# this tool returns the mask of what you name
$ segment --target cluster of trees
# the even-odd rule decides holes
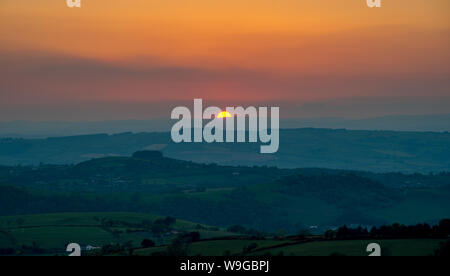
[[[31,245],[22,245],[20,249],[20,253],[23,254],[41,254],[45,253],[45,249],[41,248],[38,244],[37,242],[33,241]]]
[[[175,256],[180,257],[189,255],[190,247],[191,243],[200,241],[200,233],[198,232],[192,232],[188,233],[182,234],[173,239],[171,243],[171,244],[168,245],[166,250],[164,251],[154,253],[153,256]]]
[[[244,227],[240,225],[235,225],[227,228],[227,231],[233,233],[241,234],[250,236],[256,239],[263,239],[264,235],[265,234],[261,232],[254,229],[247,229]]]
[[[371,238],[398,238],[402,239],[411,238],[448,238],[450,235],[450,219],[441,220],[438,225],[432,226],[425,224],[419,224],[411,226],[407,226],[399,224],[387,225],[389,226],[372,227],[370,231],[366,228],[361,227],[355,228],[349,228],[346,226],[341,227],[335,231],[329,230],[325,233],[325,237],[331,239],[348,239]]]
[[[12,248],[0,248],[0,256],[12,255],[15,254],[16,250]]]
[[[246,246],[244,246],[243,251],[243,253],[244,255],[249,253],[254,250],[258,248],[258,244],[256,243],[251,243],[250,245]]]
[[[133,245],[132,241],[130,241],[123,244],[115,243],[117,244],[112,244],[104,245],[101,250],[93,253],[93,255],[107,256],[108,255],[132,255],[133,253]]]
[[[172,217],[169,216],[163,219],[158,219],[151,224],[150,227],[151,232],[156,235],[161,235],[169,232],[172,230],[172,226],[176,223],[176,219]]]
[[[200,233],[198,232],[189,232],[191,233],[187,233],[180,235],[180,238],[187,243],[191,243],[200,241],[201,237]]]
[[[144,239],[141,243],[142,248],[148,248],[155,247],[156,245],[156,243],[152,240],[148,239]]]
[[[167,217],[158,219],[153,222],[149,220],[145,220],[140,223],[132,223],[120,220],[114,220],[107,218],[93,218],[101,223],[102,227],[107,228],[115,227],[119,226],[123,226],[135,228],[143,228],[151,232],[155,235],[160,235],[165,234],[171,231],[173,226],[176,222],[175,218],[169,216]],[[141,229],[135,230],[131,229],[126,230],[127,233],[140,232],[143,230]],[[121,233],[123,232],[118,232]]]
[[[165,251],[155,253],[154,256],[187,256],[189,252],[189,248],[191,243],[200,241],[200,232],[191,232],[179,235],[168,245]],[[123,244],[118,243],[105,245],[98,251],[93,252],[92,255],[106,256],[107,255],[133,255],[134,248],[133,243],[130,241]],[[141,243],[141,248],[148,248],[155,247],[156,243],[152,240],[148,239],[144,239]],[[168,223],[172,221],[172,218],[168,219],[162,219],[160,223],[164,222]]]
[[[444,257],[450,257],[450,241],[445,241],[447,242],[443,242],[440,244],[440,248],[436,250],[434,254],[435,256]]]

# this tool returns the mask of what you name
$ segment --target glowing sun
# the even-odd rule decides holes
[[[231,118],[232,116],[229,112],[225,111],[220,112],[217,116],[217,118]]]

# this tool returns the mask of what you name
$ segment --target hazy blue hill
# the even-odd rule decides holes
[[[164,157],[153,151],[136,153],[131,157],[109,157],[90,160],[74,165],[45,165],[29,167],[0,167],[0,215],[73,212],[145,212],[174,217],[206,224],[225,227],[237,224],[266,231],[275,231],[283,229],[291,233],[312,225],[324,229],[335,225],[352,224],[370,225],[399,222],[410,224],[421,222],[435,222],[450,215],[450,174],[379,174],[364,172],[321,169],[280,169],[269,167],[222,166],[213,164],[201,164]]]
[[[327,118],[294,119],[288,119],[282,120],[281,126],[284,128],[298,128],[303,127],[326,128],[330,128],[335,129],[342,128],[354,130],[373,130],[396,131],[411,131],[422,132],[426,131],[435,132],[441,132],[450,131],[450,114],[443,114],[441,115],[395,115],[371,118],[353,119],[335,117]]]
[[[18,121],[0,122],[0,137],[35,138],[42,138],[58,136],[91,135],[91,134],[104,133],[110,134],[126,132],[169,132],[174,121],[167,119],[153,119],[151,120],[117,120],[85,122],[45,121],[38,122],[32,121]],[[394,115],[388,116],[356,119],[352,118],[333,117],[311,118],[298,118],[280,119],[280,127],[284,129],[307,128],[318,128],[364,130],[416,131],[420,132],[427,131],[439,132],[450,131],[450,114],[436,114],[434,115]]]
[[[275,166],[283,168],[292,168],[311,167],[382,172],[437,172],[450,170],[450,133],[420,132],[369,131],[360,131],[321,129],[306,128],[281,130],[280,137],[280,149],[276,154],[268,155],[259,154],[259,144],[235,143],[205,144],[207,143],[175,144],[171,142],[169,133],[126,133],[111,135],[104,134],[40,139],[0,139],[0,164],[6,165],[47,163],[56,164],[77,163],[95,158],[111,156],[130,156],[133,152],[145,149],[162,151],[167,157],[204,163],[216,163],[224,165],[269,166]]]

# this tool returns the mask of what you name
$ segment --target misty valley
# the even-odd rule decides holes
[[[223,227],[237,224],[266,231],[284,230],[289,234],[314,225],[323,230],[343,224],[364,225],[375,225],[398,222],[404,223],[435,222],[447,214],[449,209],[450,173],[429,174],[375,173],[322,169],[278,169],[274,167],[221,166],[214,164],[201,164],[167,158],[157,151],[136,152],[132,157],[112,157],[95,159],[74,165],[51,165],[0,167],[1,198],[0,215],[15,215],[46,212],[117,211],[146,212],[175,217]]]
[[[281,150],[273,155],[255,155],[258,144],[171,144],[169,133],[126,133],[111,135],[106,134],[38,139],[0,139],[0,197],[0,254],[63,254],[67,242],[79,242],[85,255],[87,248],[95,248],[89,254],[114,255],[176,255],[197,254],[214,255],[291,254],[295,255],[339,253],[353,255],[366,255],[363,244],[367,239],[382,238],[389,248],[382,249],[392,255],[413,255],[434,254],[445,236],[447,223],[444,219],[450,217],[450,147],[449,133],[435,133],[309,129],[280,130]],[[333,250],[321,247],[323,240],[328,240],[330,246],[336,244]]]

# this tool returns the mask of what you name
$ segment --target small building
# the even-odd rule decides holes
[[[96,247],[91,245],[87,245],[84,249],[84,251],[90,251],[100,249],[100,247]]]

